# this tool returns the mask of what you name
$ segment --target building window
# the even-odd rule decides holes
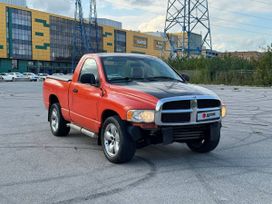
[[[104,37],[112,36],[112,33],[108,32],[105,32]]]
[[[18,9],[11,8],[7,8],[7,23],[7,28],[8,34],[7,32],[8,50],[9,56],[15,59],[32,59],[32,35],[31,12],[26,11]]]
[[[114,50],[115,52],[124,53],[126,52],[126,32],[117,30],[115,30],[114,37],[115,37],[114,44]]]
[[[44,36],[44,33],[40,32],[35,32],[35,35],[38,36]]]
[[[163,50],[164,48],[164,42],[159,40],[154,40],[154,50]]]

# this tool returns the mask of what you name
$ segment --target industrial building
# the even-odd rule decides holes
[[[36,73],[41,72],[52,73],[59,72],[68,73],[71,69],[71,61],[73,42],[73,36],[76,32],[77,39],[80,39],[80,34],[75,29],[75,20],[71,18],[30,9],[24,6],[17,6],[16,1],[12,6],[11,1],[5,0],[9,3],[0,3],[0,72],[10,72],[16,71],[23,72],[28,71]],[[162,36],[155,33],[144,33],[122,29],[122,23],[106,19],[98,19],[98,52],[117,52],[138,53],[147,54],[160,57],[169,57],[170,45],[166,42]],[[87,36],[92,44],[96,43],[96,33],[90,25],[86,27]],[[197,49],[201,49],[201,35],[195,35],[192,45]],[[170,34],[178,40],[182,34]],[[25,1],[18,1],[19,5]],[[81,44],[79,43],[76,45],[80,48]]]
[[[262,58],[263,54],[262,52],[254,51],[237,51],[233,52],[227,52],[219,53],[219,57],[235,57],[247,60],[258,60],[261,56]]]

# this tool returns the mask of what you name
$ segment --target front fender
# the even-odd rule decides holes
[[[99,103],[98,111],[98,117],[101,118],[101,122],[102,120],[102,116],[104,111],[109,110],[116,112],[122,120],[126,120],[128,110],[155,110],[156,104],[157,103],[151,103],[147,101],[139,100],[138,100],[134,97],[129,96],[120,94],[110,94],[108,95],[102,99],[101,103]]]

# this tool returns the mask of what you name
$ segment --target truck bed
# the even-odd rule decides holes
[[[56,75],[50,75],[46,77],[48,78],[62,81],[66,81],[67,82],[72,81],[72,79],[73,75],[71,74],[67,75],[58,75],[60,76]]]

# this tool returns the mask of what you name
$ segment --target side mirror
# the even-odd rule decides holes
[[[97,85],[97,84],[94,74],[87,73],[89,74],[83,74],[80,78],[80,82],[84,84]]]
[[[191,81],[190,80],[190,79],[189,75],[185,74],[181,74],[182,78],[187,82]]]

